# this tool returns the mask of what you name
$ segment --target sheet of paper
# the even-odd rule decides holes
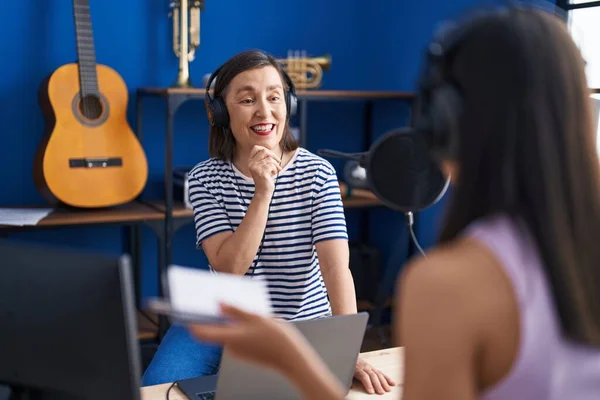
[[[53,209],[23,208],[0,208],[0,225],[22,226],[31,225],[35,225],[53,211]]]
[[[226,303],[235,306],[241,309],[261,315],[271,315],[271,305],[266,282],[237,275],[218,273],[173,265],[168,270],[168,279],[171,308],[176,312],[186,314],[193,314],[208,317],[220,317],[219,304]]]

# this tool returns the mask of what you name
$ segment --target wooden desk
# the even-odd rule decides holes
[[[397,385],[392,391],[383,395],[379,395],[375,394],[371,395],[366,393],[362,387],[362,384],[355,382],[346,398],[347,400],[388,399],[401,400],[402,395],[403,357],[403,348],[390,348],[387,349],[364,353],[361,353],[359,357],[367,361],[376,368],[387,374],[396,381]],[[160,385],[150,386],[141,388],[141,396],[142,400],[164,400],[170,384],[162,384]],[[175,387],[171,390],[169,398],[172,400],[189,400],[178,388]]]

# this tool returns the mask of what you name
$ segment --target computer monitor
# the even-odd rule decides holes
[[[0,385],[10,386],[13,399],[96,399],[127,400],[140,398],[140,381],[141,371],[139,350],[136,338],[136,320],[130,260],[128,256],[115,257],[13,241],[0,241]]]

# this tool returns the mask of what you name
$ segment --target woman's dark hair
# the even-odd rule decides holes
[[[441,233],[441,242],[447,242],[458,236],[469,224],[477,219],[498,214],[510,215],[527,226],[538,247],[552,290],[564,333],[571,339],[600,346],[600,213],[599,160],[596,152],[595,125],[592,115],[592,104],[584,70],[584,62],[563,21],[551,14],[537,10],[526,9],[491,15],[475,27],[453,56],[449,72],[464,96],[464,107],[460,119],[460,138],[457,158],[458,176]]]
[[[231,81],[239,74],[248,70],[272,66],[278,71],[282,79],[282,83],[286,91],[289,89],[283,76],[283,71],[281,66],[275,58],[265,52],[258,50],[250,50],[238,54],[229,59],[223,64],[219,73],[215,80],[213,98],[220,97],[224,97]],[[230,127],[223,128],[211,126],[209,133],[209,156],[229,161],[233,159],[235,152],[236,142]],[[298,144],[294,137],[290,131],[289,123],[286,123],[280,144],[282,151],[291,151],[298,148]]]

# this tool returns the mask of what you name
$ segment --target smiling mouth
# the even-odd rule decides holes
[[[250,128],[257,134],[260,135],[269,135],[274,129],[275,125],[273,124],[258,124],[260,125],[255,125]]]

